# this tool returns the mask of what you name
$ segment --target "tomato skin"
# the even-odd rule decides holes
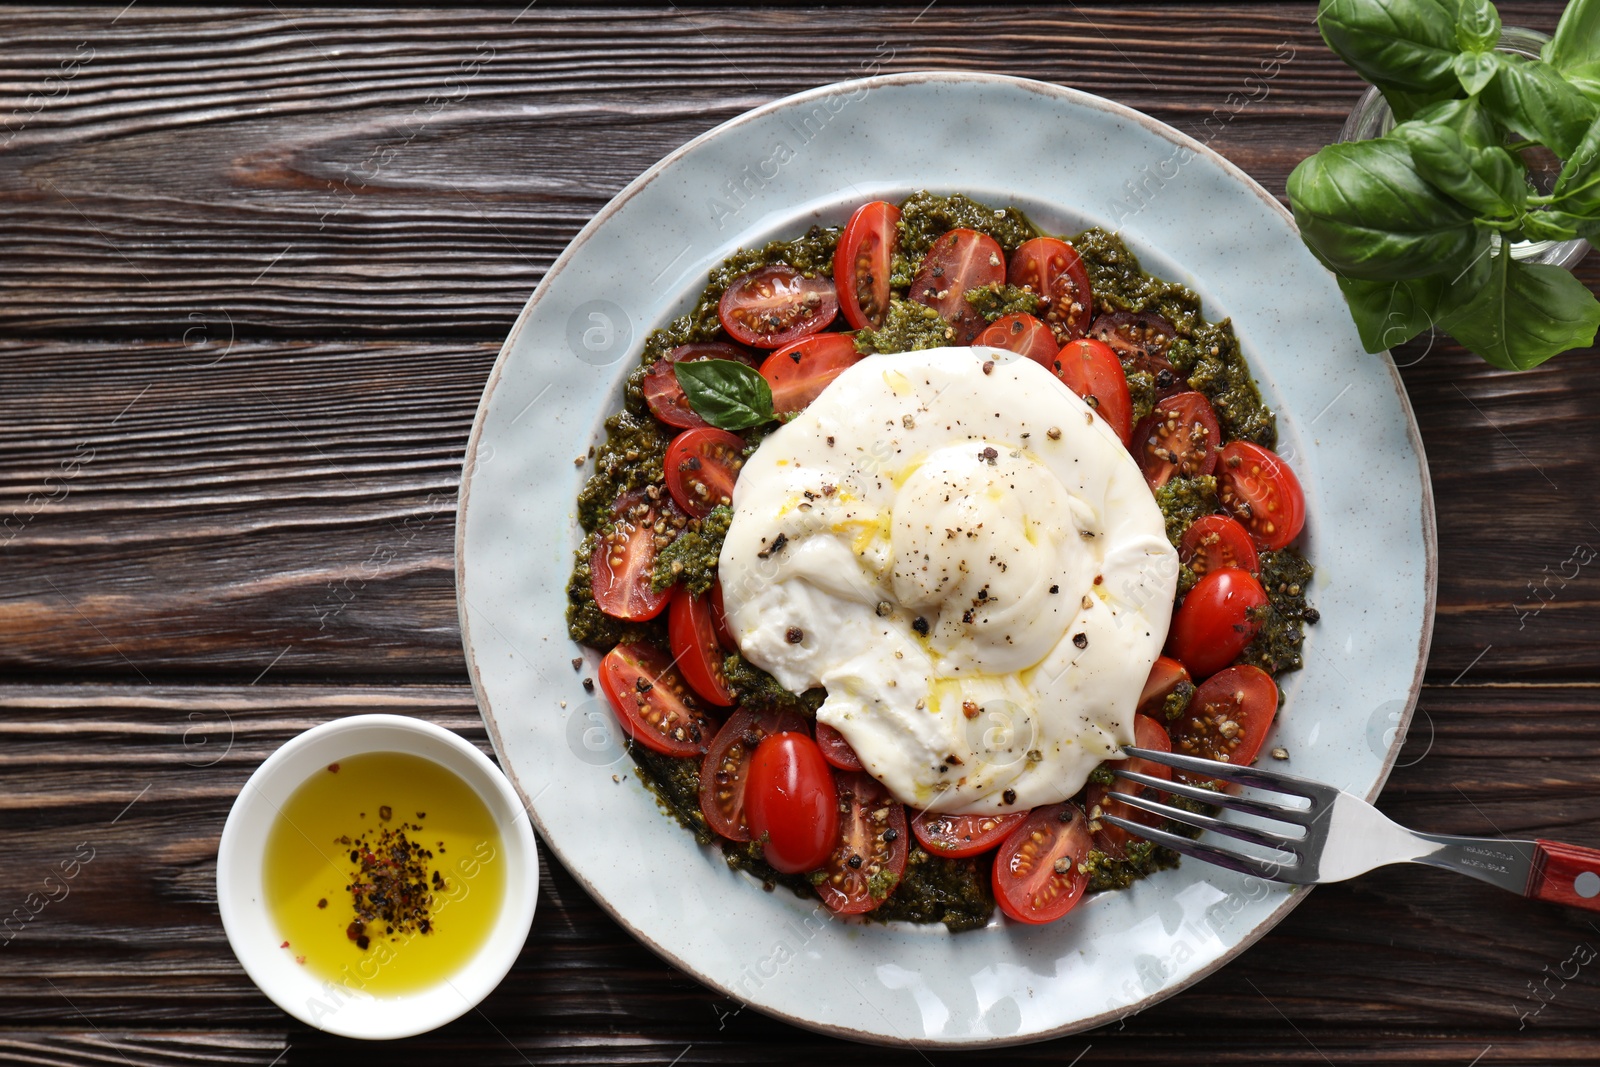
[[[668,612],[669,641],[675,663],[694,692],[709,703],[726,707],[734,704],[734,698],[727,685],[723,667],[724,655],[716,635],[709,595],[696,596],[686,588],[678,587],[672,596]]]
[[[1080,900],[1089,878],[1080,868],[1093,844],[1084,814],[1075,804],[1063,803],[1038,807],[1001,842],[991,874],[995,898],[1005,915],[1022,923],[1039,924],[1054,921],[1069,912]]]
[[[821,330],[831,323],[839,310],[839,301],[832,280],[822,277],[808,278],[789,265],[780,263],[756,268],[734,280],[724,292],[719,302],[719,319],[725,331],[739,343],[758,348],[775,349]]]
[[[716,732],[716,722],[701,708],[699,702],[665,654],[648,644],[633,643],[616,645],[601,662],[599,673],[602,687],[626,734],[645,747],[669,756],[686,757],[704,753]]]
[[[834,768],[847,771],[863,771],[864,767],[854,749],[839,731],[825,723],[818,722],[816,726],[816,740],[825,760]]]
[[[840,772],[835,778],[839,799],[839,827],[834,849],[827,861],[826,876],[816,887],[819,896],[829,909],[840,914],[863,914],[880,906],[903,875],[909,850],[905,810],[876,779],[863,772]],[[874,877],[892,887],[882,896],[874,896],[871,887]],[[851,857],[860,857],[862,861],[858,867],[849,866]]]
[[[768,863],[782,873],[798,873],[822,867],[833,851],[839,824],[838,797],[831,771],[814,741],[804,732],[783,732],[768,737],[758,744],[749,766],[746,790],[746,814],[753,839],[764,839],[763,851]]]
[[[1119,778],[1113,785],[1092,784],[1086,793],[1085,808],[1097,849],[1117,858],[1126,856],[1126,846],[1133,836],[1128,830],[1099,820],[1108,814],[1146,825],[1159,827],[1163,821],[1161,817],[1120,801],[1108,799],[1108,794],[1114,791],[1141,796],[1158,792],[1154,789]],[[1135,746],[1167,754],[1173,748],[1166,728],[1153,718],[1142,714],[1135,717]],[[1125,762],[1127,770],[1170,781],[1172,768],[1144,758],[1132,757]]]
[[[912,832],[924,849],[930,853],[951,858],[959,858],[982,854],[998,846],[1029,814],[1025,811],[1001,814],[965,815],[938,814],[925,811],[918,813],[911,821]]]
[[[1115,433],[1126,448],[1132,439],[1132,399],[1121,363],[1111,348],[1102,342],[1090,339],[1077,339],[1069,342],[1059,350],[1053,368],[1062,381],[1086,402]]]
[[[684,526],[686,519],[670,497],[664,495],[652,502],[644,488],[623,492],[614,506],[609,531],[598,537],[591,553],[591,592],[599,608],[610,617],[636,622],[655,618],[667,605],[672,591],[656,592],[651,585],[656,556],[668,539],[653,532],[657,522],[664,522],[673,535]]]
[[[692,408],[674,372],[676,363],[713,359],[729,360],[753,366],[755,361],[744,349],[720,342],[705,342],[682,345],[675,349],[665,358],[655,362],[645,376],[641,385],[643,396],[655,417],[668,425],[680,428],[694,428],[709,426]]]
[[[1167,651],[1198,678],[1208,678],[1233,662],[1254,637],[1262,624],[1258,610],[1269,602],[1259,581],[1248,572],[1235,568],[1223,568],[1206,575],[1190,591],[1174,614],[1167,642]]]
[[[1211,474],[1217,468],[1220,427],[1209,401],[1200,393],[1189,390],[1158,401],[1152,413],[1139,423],[1132,435],[1130,450],[1138,462],[1152,490],[1158,489],[1176,474],[1192,477]]]
[[[807,724],[798,712],[772,709],[755,712],[739,708],[715,735],[702,760],[700,778],[700,806],[707,823],[714,832],[729,840],[744,842],[752,839],[745,807],[749,765],[754,752],[762,739],[781,732],[804,732]]]
[[[1134,359],[1151,362],[1141,370],[1164,365],[1171,369],[1165,355],[1176,337],[1176,330],[1170,321],[1156,313],[1119,311],[1104,314],[1095,319],[1088,331],[1089,336],[1100,340],[1112,347],[1123,360]]]
[[[1299,482],[1289,465],[1274,453],[1250,442],[1233,441],[1221,450],[1218,467],[1218,497],[1223,507],[1238,519],[1258,546],[1271,550],[1285,548],[1301,533],[1305,522],[1305,498]]]
[[[836,249],[833,274],[843,315],[852,329],[881,328],[889,306],[892,256],[897,243],[897,224],[901,214],[899,207],[887,202],[875,201],[858,208],[845,227]]]
[[[1159,721],[1164,720],[1163,705],[1167,697],[1182,684],[1192,685],[1191,676],[1181,662],[1166,656],[1159,656],[1153,665],[1140,696],[1137,710],[1140,715],[1149,716]]]
[[[855,348],[853,335],[842,333],[824,333],[805,338],[779,349],[763,361],[760,371],[772,391],[774,414],[783,414],[800,411],[810,404],[834,378],[863,358]]]
[[[1246,530],[1234,519],[1221,515],[1208,515],[1196,520],[1182,536],[1179,547],[1180,562],[1202,577],[1211,571],[1227,567],[1233,567],[1253,573],[1259,569],[1259,561],[1255,546]]]
[[[720,580],[713,583],[710,593],[710,602],[715,634],[723,649],[730,652],[738,651],[739,646],[727,623]]]
[[[1086,335],[1092,319],[1094,303],[1090,282],[1080,256],[1070,244],[1055,238],[1041,237],[1024,242],[1012,255],[1007,271],[1007,279],[1011,284],[1030,287],[1040,298],[1040,316],[1053,333],[1058,346]]]
[[[967,292],[986,285],[1003,283],[1007,277],[1003,249],[992,237],[969,229],[957,228],[938,238],[929,249],[910,287],[910,299],[935,309],[952,327],[953,333],[949,343],[953,346],[970,345],[986,325],[982,315],[964,298]]]
[[[676,436],[666,450],[664,464],[665,482],[673,500],[692,517],[703,518],[717,506],[730,504],[734,485],[744,461],[745,442],[733,433],[712,427],[687,429]]]
[[[1049,327],[1033,316],[1025,314],[1010,314],[997,319],[981,332],[973,343],[977,345],[1001,349],[1022,355],[1054,372],[1059,348]]]
[[[1203,758],[1218,759],[1240,766],[1248,765],[1258,754],[1278,708],[1278,690],[1270,675],[1254,665],[1237,665],[1217,673],[1200,685],[1184,715],[1173,724],[1171,731],[1174,752]],[[1180,780],[1198,783],[1210,781],[1221,787],[1226,783],[1179,771]]]

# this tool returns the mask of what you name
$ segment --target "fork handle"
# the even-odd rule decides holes
[[[1545,839],[1537,839],[1535,843],[1535,850],[1525,897],[1600,911],[1600,851]]]

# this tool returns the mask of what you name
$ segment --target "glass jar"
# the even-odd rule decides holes
[[[1339,138],[1340,142],[1371,139],[1387,134],[1395,125],[1393,115],[1381,91],[1369,86],[1345,122]],[[1569,241],[1519,241],[1511,244],[1511,254],[1514,259],[1531,263],[1541,263],[1570,268],[1584,258],[1591,246],[1582,237]],[[1523,155],[1528,168],[1530,185],[1539,194],[1549,194],[1560,171],[1561,162],[1547,150],[1536,147]],[[1496,50],[1531,58],[1539,58],[1541,47],[1551,39],[1542,33],[1524,28],[1504,27]]]

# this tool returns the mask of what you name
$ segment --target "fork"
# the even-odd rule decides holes
[[[1267,859],[1230,847],[1221,847],[1103,812],[1098,819],[1190,857],[1267,880],[1304,885],[1346,880],[1381,866],[1409,861],[1452,870],[1530,898],[1600,911],[1600,851],[1544,839],[1517,840],[1432,834],[1402,828],[1365,801],[1333,786],[1281,772],[1126,746],[1126,754],[1200,778],[1307,800],[1306,808],[1265,798],[1248,797],[1112,766],[1112,774],[1133,784],[1286,825],[1283,832],[1188,811],[1146,796],[1114,790],[1106,797],[1166,819],[1259,846],[1277,854]]]

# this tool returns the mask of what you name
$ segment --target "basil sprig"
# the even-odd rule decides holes
[[[1600,300],[1560,267],[1521,263],[1508,254],[1513,241],[1568,240],[1579,235],[1600,244],[1600,0],[1573,0],[1539,60],[1495,51],[1502,24],[1491,0],[1326,0],[1317,21],[1326,43],[1347,63],[1383,92],[1399,124],[1383,138],[1329,145],[1296,167],[1288,182],[1289,199],[1303,238],[1315,257],[1336,274],[1365,347],[1376,353],[1430,328],[1441,329],[1497,367],[1525,370],[1563,351],[1593,344],[1600,327]],[[1538,195],[1529,185],[1523,149],[1544,146],[1566,161],[1550,194]]]
[[[694,412],[713,426],[726,430],[749,429],[774,419],[772,394],[769,384],[758,371],[740,362],[720,359],[706,359],[674,363],[674,373]]]

